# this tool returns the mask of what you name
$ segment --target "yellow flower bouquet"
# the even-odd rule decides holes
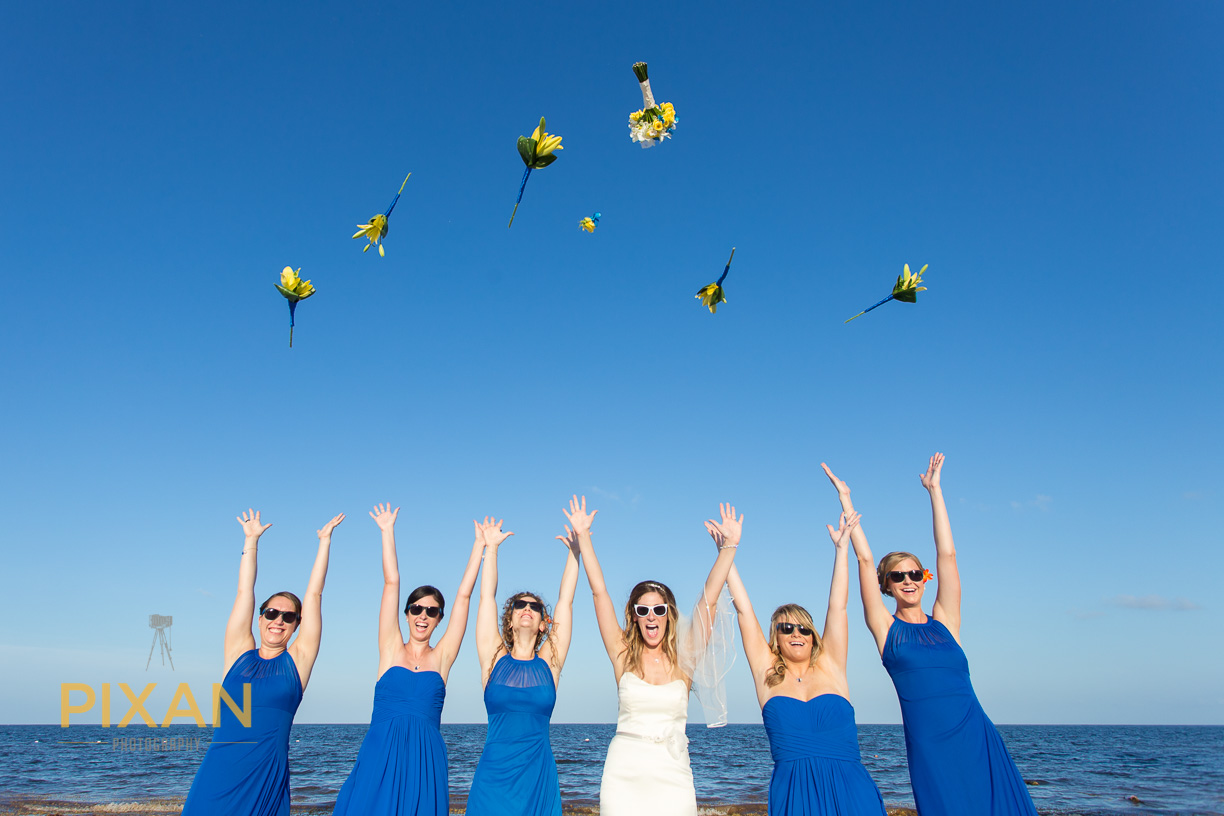
[[[358,230],[351,238],[355,239],[362,236],[368,237],[369,242],[363,249],[363,253],[373,246],[377,245],[380,257],[385,257],[385,252],[381,241],[387,235],[389,218],[411,174],[409,172],[385,213],[374,215],[368,223],[356,225]]]
[[[890,295],[863,311],[843,322],[847,323],[891,300],[896,300],[900,302],[915,303],[918,292],[927,290],[926,286],[919,286],[922,282],[921,275],[925,272],[929,265],[924,265],[916,275],[911,273],[909,266],[905,263],[903,273],[899,275]]]
[[[722,274],[716,282],[708,284],[700,289],[695,297],[701,301],[702,305],[707,307],[711,314],[715,314],[718,303],[727,303],[722,285],[728,273],[730,265],[734,256],[735,247],[733,247],[730,256]]]
[[[547,167],[558,158],[554,151],[564,149],[561,145],[562,137],[545,133],[545,118],[541,117],[539,124],[531,137],[519,136],[517,143],[517,148],[521,158],[526,166],[508,228],[512,225],[528,179],[533,170]]]
[[[633,71],[639,82],[643,97],[643,108],[628,115],[631,141],[639,142],[642,148],[649,148],[671,136],[676,128],[676,119],[674,107],[670,102],[656,104],[651,89],[647,69],[647,62],[638,62],[633,65]]]
[[[289,346],[292,347],[295,312],[298,302],[312,296],[316,290],[309,280],[304,281],[300,280],[300,268],[295,270],[287,265],[280,274],[280,284],[275,284],[276,288],[288,301],[290,313],[290,323]]]

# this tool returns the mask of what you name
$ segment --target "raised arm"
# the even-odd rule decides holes
[[[577,542],[566,542],[567,555],[556,603],[553,610],[552,633],[551,641],[546,641],[541,648],[541,657],[548,662],[554,677],[554,685],[559,683],[560,674],[565,662],[571,640],[573,620],[573,603],[578,577],[580,562],[580,552]]]
[[[346,516],[342,513],[335,516],[317,532],[319,546],[306,591],[302,601],[302,620],[296,638],[289,650],[298,669],[303,689],[307,686],[320,645],[322,624],[321,607],[322,597],[328,565],[332,530],[344,520]]]
[[[848,574],[848,553],[850,537],[862,518],[859,514],[842,512],[839,521],[839,526],[836,530],[830,524],[826,526],[835,547],[835,560],[831,581],[828,605],[822,638],[825,652],[844,675],[846,668],[848,648],[848,625],[847,610],[849,579]]]
[[[743,647],[750,669],[758,690],[758,697],[763,686],[765,677],[774,660],[773,654],[769,647],[767,638],[763,633],[746,589],[736,567],[733,563],[728,574],[727,585],[737,611]],[[765,701],[759,699],[762,705]]]
[[[272,524],[261,524],[259,512],[250,509],[237,518],[244,531],[244,543],[240,562],[238,586],[236,596],[227,625],[224,644],[224,675],[239,656],[255,647],[252,625],[255,608],[254,588],[257,572],[257,549],[259,538]]]
[[[937,555],[936,567],[937,593],[933,609],[933,616],[946,626],[954,637],[959,639],[961,589],[955,548],[950,527],[950,522],[940,483],[944,455],[937,452],[930,460],[926,473],[920,476],[922,484],[929,491],[932,510],[933,533]]]
[[[380,604],[378,634],[379,660],[379,674],[396,663],[404,647],[399,611],[400,583],[394,528],[400,508],[391,509],[389,504],[377,504],[369,514],[381,531],[381,544],[384,585]]]
[[[866,622],[882,655],[889,629],[894,619],[884,603],[880,590],[874,558],[860,522],[851,531],[851,542],[857,558],[861,598]],[[827,464],[822,463],[821,467],[837,491],[843,512],[849,514],[855,512],[850,496],[850,489],[844,481],[835,476]]]
[[[721,521],[707,520],[705,526],[718,547],[718,555],[703,587],[703,606],[699,609],[700,621],[694,621],[695,626],[699,624],[704,627],[701,633],[702,642],[709,638],[713,622],[713,610],[722,587],[727,581],[742,534],[743,513],[737,516],[735,508],[729,504],[720,503],[719,507],[720,511]]]
[[[502,645],[496,600],[498,577],[497,554],[501,542],[514,533],[501,531],[502,520],[494,522],[486,516],[484,522],[476,524],[484,542],[483,570],[480,579],[480,595],[475,635],[478,657],[482,671],[482,687],[487,681],[491,668],[490,664],[498,649]]]
[[[478,525],[475,526],[475,536],[468,562],[453,601],[451,615],[445,632],[436,647],[439,651],[439,671],[445,681],[451,668],[458,655],[466,629],[471,597],[480,568],[484,545],[484,538]]]
[[[566,526],[566,535],[556,537],[568,546],[576,540],[591,590],[597,623],[607,654],[613,665],[618,684],[624,668],[624,638],[614,603],[607,590],[601,567],[593,547],[590,528],[597,510],[587,513],[584,495],[581,501],[575,496],[571,499],[569,510],[562,510],[570,524]]]

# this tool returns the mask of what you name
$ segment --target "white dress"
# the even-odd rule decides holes
[[[653,685],[626,671],[621,677],[618,689],[619,709],[617,731],[608,748],[600,789],[600,816],[697,816],[696,797],[685,732],[689,699],[688,685],[680,679],[663,685]]]

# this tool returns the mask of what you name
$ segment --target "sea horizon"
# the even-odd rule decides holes
[[[1038,812],[1046,816],[1224,816],[1224,725],[999,724],[1000,731],[1029,788]],[[211,726],[177,723],[167,727],[30,724],[0,724],[0,813],[93,812],[90,808],[126,802],[139,812],[174,813],[189,788],[210,740]],[[689,748],[699,805],[710,816],[765,813],[773,764],[764,727],[758,723],[732,723],[714,730],[696,722],[688,726]],[[294,723],[290,736],[291,803],[295,814],[329,813],[368,728],[366,723]],[[550,733],[566,814],[596,814],[603,761],[616,724],[605,723],[552,723]],[[913,808],[902,725],[859,723],[860,756],[891,812],[904,814]],[[484,741],[486,723],[443,723],[441,729],[449,753],[448,774],[452,812],[461,812]]]

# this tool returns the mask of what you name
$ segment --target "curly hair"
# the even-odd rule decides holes
[[[492,658],[489,668],[490,672],[503,652],[510,655],[513,641],[513,624],[514,602],[520,599],[527,598],[541,603],[544,607],[542,617],[546,627],[544,632],[538,632],[533,649],[533,653],[538,653],[545,641],[554,646],[550,651],[550,664],[555,668],[556,654],[556,646],[553,636],[551,611],[539,593],[525,592],[518,592],[508,597],[503,606],[500,631],[501,641]]]
[[[624,610],[625,623],[622,632],[624,646],[621,653],[625,656],[624,671],[636,674],[641,670],[641,653],[646,644],[640,629],[634,607],[647,592],[655,592],[662,595],[668,607],[667,616],[667,629],[663,644],[664,652],[673,667],[678,665],[678,632],[679,616],[675,596],[667,585],[654,581],[644,581],[637,584],[631,591]]]
[[[776,609],[771,616],[770,625],[769,647],[774,656],[774,662],[766,674],[764,682],[767,687],[773,687],[784,681],[786,666],[781,654],[776,623],[782,617],[789,617],[791,621],[810,629],[813,634],[813,644],[808,667],[814,666],[823,649],[822,639],[817,631],[810,613],[798,604],[784,604]]]
[[[924,569],[918,557],[908,552],[897,551],[889,553],[882,558],[877,569],[877,577],[882,594],[893,597],[893,593],[888,587],[887,575],[897,564],[906,559],[911,559],[916,563],[919,570]]]

